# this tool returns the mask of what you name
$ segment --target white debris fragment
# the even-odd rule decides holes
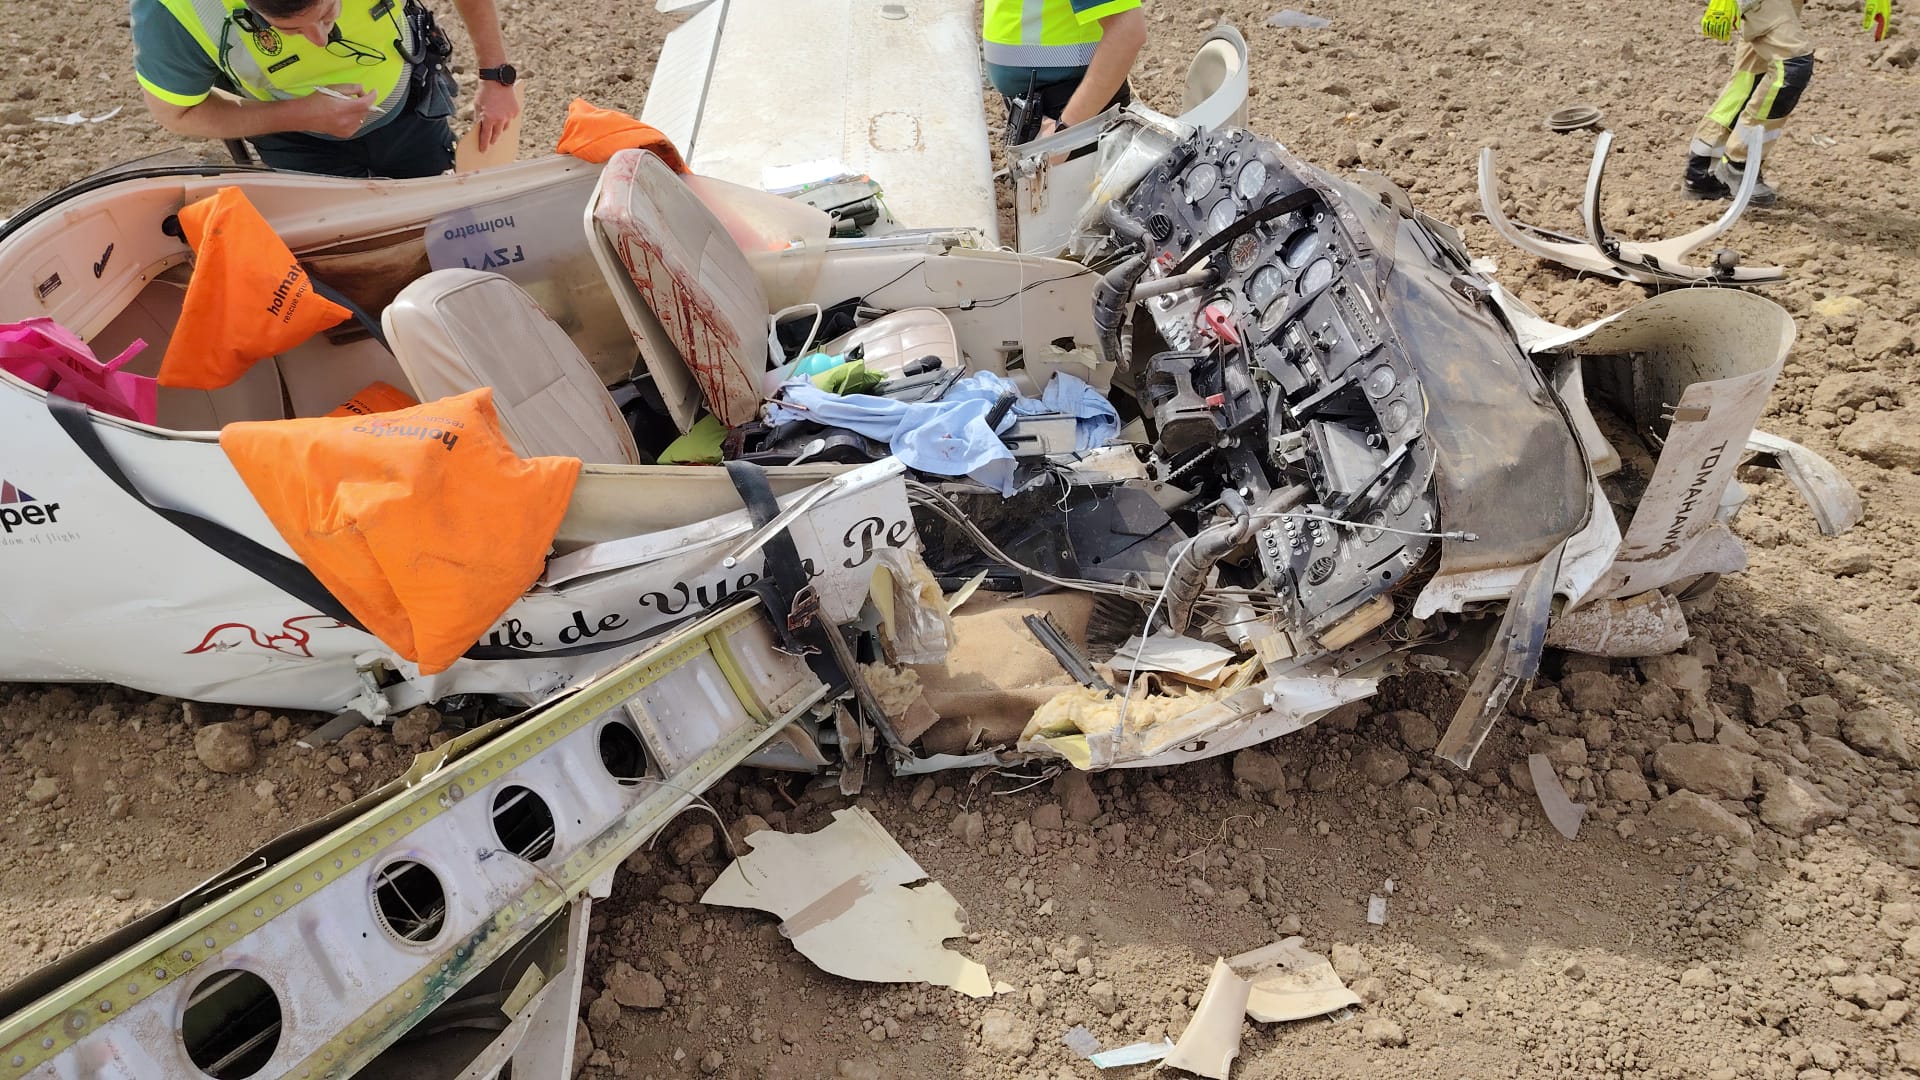
[[[1384,925],[1386,921],[1387,907],[1387,901],[1384,896],[1374,895],[1369,898],[1367,914],[1367,922],[1372,925]]]
[[[1549,821],[1559,833],[1569,840],[1576,839],[1587,808],[1585,804],[1572,802],[1565,792],[1549,758],[1545,754],[1535,753],[1528,757],[1529,773],[1536,790],[1537,797]]]
[[[1245,1011],[1248,1017],[1259,1022],[1283,1022],[1319,1016],[1362,1003],[1362,999],[1346,987],[1327,958],[1304,948],[1302,937],[1293,936],[1271,945],[1230,957],[1226,963],[1252,984]]]
[[[72,126],[73,125],[98,123],[110,119],[122,111],[123,106],[117,106],[112,109],[96,116],[89,117],[81,113],[76,112],[55,116],[34,117],[37,122]]]
[[[1144,1064],[1165,1058],[1174,1050],[1174,1043],[1168,1039],[1157,1043],[1137,1043],[1092,1055],[1088,1060],[1098,1068],[1106,1069]]]
[[[1084,1025],[1076,1025],[1062,1036],[1062,1042],[1077,1055],[1084,1059],[1093,1057],[1099,1052],[1100,1042]]]
[[[1280,28],[1322,29],[1331,25],[1331,21],[1325,17],[1313,15],[1290,9],[1286,9],[1271,13],[1266,21],[1266,26]]]
[[[1234,652],[1212,643],[1159,632],[1148,639],[1137,634],[1115,652],[1113,662],[1114,668],[1170,673],[1198,683],[1218,685],[1229,664],[1236,658]]]
[[[1166,1065],[1215,1080],[1227,1080],[1233,1061],[1238,1054],[1243,1026],[1252,987],[1223,959],[1217,959],[1207,986],[1191,1020],[1166,1059]]]
[[[819,968],[846,978],[875,982],[921,982],[950,987],[973,997],[989,997],[995,990],[984,966],[944,947],[943,941],[963,934],[958,904],[942,885],[927,881],[928,875],[863,807],[834,811],[834,823],[812,834],[792,835],[764,829],[747,836],[754,850],[730,865],[700,898],[704,904],[765,909],[783,918],[779,931]]]

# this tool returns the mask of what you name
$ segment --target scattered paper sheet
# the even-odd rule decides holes
[[[1374,895],[1369,898],[1367,914],[1367,922],[1372,925],[1384,925],[1386,921],[1387,902],[1386,898],[1378,895]]]
[[[1217,959],[1205,991],[1192,1019],[1166,1059],[1166,1065],[1215,1080],[1227,1080],[1233,1060],[1237,1057],[1252,984],[1235,972],[1225,959]]]
[[[1092,1055],[1088,1060],[1098,1068],[1105,1069],[1138,1065],[1160,1060],[1167,1057],[1174,1050],[1174,1042],[1167,1040],[1157,1043],[1137,1043]]]
[[[1559,833],[1569,840],[1576,839],[1586,811],[1586,805],[1572,802],[1565,792],[1550,760],[1544,754],[1534,753],[1528,757],[1529,773],[1536,789],[1536,795],[1549,821]]]
[[[1245,1015],[1258,1022],[1283,1022],[1321,1016],[1363,1001],[1343,984],[1326,957],[1304,949],[1302,937],[1297,936],[1229,958],[1226,963],[1251,984]]]
[[[1084,1059],[1091,1058],[1100,1051],[1100,1041],[1083,1025],[1077,1025],[1063,1035],[1062,1042],[1077,1055]]]
[[[950,987],[973,997],[989,997],[994,989],[984,966],[944,947],[943,941],[963,934],[957,901],[936,882],[908,887],[929,877],[864,807],[834,811],[834,823],[815,833],[795,835],[764,829],[746,836],[754,851],[731,864],[702,895],[703,904],[764,909],[784,919],[779,931],[819,968],[846,978],[874,982],[921,982]]]
[[[1271,13],[1266,22],[1267,26],[1281,28],[1321,29],[1330,26],[1330,20],[1324,17],[1308,14],[1294,10],[1288,9]]]
[[[35,117],[38,122],[66,125],[73,125],[97,123],[110,119],[122,111],[123,106],[117,106],[112,109],[99,115],[90,117],[78,112],[74,112],[58,116]]]

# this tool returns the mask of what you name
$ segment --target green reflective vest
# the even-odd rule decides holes
[[[984,58],[987,63],[1012,68],[1038,68],[1087,67],[1103,34],[1098,19],[1140,6],[1140,0],[984,0],[982,32]]]
[[[263,101],[286,100],[306,96],[322,85],[360,85],[380,99],[361,130],[376,126],[406,99],[411,66],[406,57],[415,47],[399,0],[343,0],[333,40],[319,47],[299,35],[279,32],[259,20],[260,30],[245,30],[245,0],[160,0],[161,5],[179,21],[242,95]],[[148,85],[158,98],[171,99],[168,93]],[[191,105],[196,102],[184,99],[175,104]]]

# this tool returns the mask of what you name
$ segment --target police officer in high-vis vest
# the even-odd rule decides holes
[[[1146,40],[1146,22],[1141,0],[983,0],[983,54],[989,80],[1006,100],[1009,114],[1007,141],[1015,145],[1092,118],[1114,105],[1132,101],[1127,77]]]
[[[136,75],[157,123],[177,135],[250,142],[263,161],[272,168],[348,176],[404,178],[438,175],[454,165],[453,85],[444,61],[451,47],[419,0],[130,0]],[[493,0],[454,0],[474,46],[481,71],[473,116],[484,151],[520,111]]]

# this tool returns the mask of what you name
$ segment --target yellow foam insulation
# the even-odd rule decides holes
[[[1080,685],[1058,692],[1037,709],[1024,728],[1019,745],[1028,750],[1043,749],[1059,755],[1081,770],[1094,768],[1097,742],[1103,763],[1150,756],[1266,708],[1261,690],[1249,687],[1258,669],[1250,662],[1235,668],[1221,687],[1169,693],[1144,693],[1138,682],[1125,714],[1126,730],[1118,731],[1123,697]]]
[[[1109,695],[1100,689],[1077,685],[1056,695],[1037,710],[1022,733],[1021,740],[1074,735],[1111,733],[1120,718],[1121,697]],[[1227,690],[1199,690],[1191,693],[1148,695],[1137,693],[1126,709],[1129,731],[1141,731],[1163,722],[1181,717],[1196,709],[1221,699]]]
[[[864,664],[862,670],[869,688],[873,690],[883,711],[890,717],[901,717],[921,697],[923,690],[920,678],[916,671],[879,662]]]

